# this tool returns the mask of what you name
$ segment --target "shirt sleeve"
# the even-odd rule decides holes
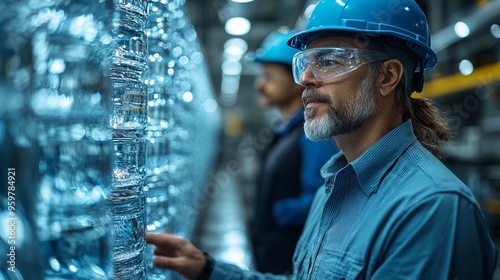
[[[316,142],[306,139],[304,132],[300,141],[302,156],[300,179],[301,177],[302,193],[297,197],[284,199],[277,201],[273,207],[273,213],[275,220],[279,226],[284,227],[291,225],[294,226],[303,226],[307,217],[309,209],[311,205],[317,189],[325,182],[320,173],[321,167],[338,151],[333,141],[322,141]]]
[[[210,276],[209,280],[294,280],[296,279],[294,275],[275,275],[268,273],[261,273],[254,271],[248,270],[244,270],[235,265],[219,260],[215,260],[214,264],[214,268]]]
[[[367,272],[368,278],[375,279],[492,279],[496,263],[496,249],[489,236],[487,225],[478,205],[455,193],[446,193],[430,197],[403,215],[392,229],[384,244],[378,244],[381,251],[377,258],[380,263]]]

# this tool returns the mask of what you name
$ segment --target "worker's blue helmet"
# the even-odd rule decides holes
[[[289,46],[302,50],[312,41],[323,37],[348,35],[358,37],[373,38],[389,47],[388,52],[392,55],[390,48],[394,46],[415,56],[417,60],[414,69],[413,89],[421,92],[423,84],[423,70],[431,69],[437,62],[437,56],[431,48],[430,30],[425,15],[418,5],[414,0],[400,0],[396,1],[388,0],[322,0],[316,6],[311,15],[304,31],[295,34],[288,42]]]
[[[293,56],[300,50],[291,47],[287,45],[287,42],[292,35],[296,33],[295,31],[284,27],[272,32],[265,38],[260,47],[256,50],[255,55],[253,61],[263,63],[279,63],[288,65],[292,65]]]

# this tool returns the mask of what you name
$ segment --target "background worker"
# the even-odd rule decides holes
[[[295,32],[283,26],[267,36],[255,54],[253,61],[261,65],[262,69],[260,76],[256,79],[255,86],[260,94],[260,105],[265,108],[275,108],[279,110],[280,120],[273,128],[273,139],[268,146],[263,158],[260,177],[258,181],[253,217],[250,226],[250,234],[254,254],[255,266],[258,271],[280,274],[292,272],[292,257],[303,227],[315,193],[324,181],[320,173],[320,169],[325,163],[337,150],[332,140],[318,141],[314,142],[305,138],[304,127],[304,110],[301,98],[303,87],[295,83],[292,74],[292,58],[299,51],[288,46],[287,41]]]

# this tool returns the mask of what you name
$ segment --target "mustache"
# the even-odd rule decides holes
[[[317,93],[319,92],[312,90],[314,89],[305,89],[302,94],[302,103],[305,105],[310,101],[325,103],[329,105],[332,105],[332,101],[328,95]]]

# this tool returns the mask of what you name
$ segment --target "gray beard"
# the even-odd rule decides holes
[[[375,75],[370,73],[366,79],[362,83],[358,91],[353,100],[341,103],[334,108],[331,101],[327,102],[329,106],[327,114],[320,117],[317,116],[317,108],[306,108],[304,113],[305,119],[304,129],[307,138],[314,141],[329,140],[336,136],[350,133],[358,129],[369,119],[376,113],[377,109],[374,96],[374,81]],[[311,96],[318,93],[310,92]]]

